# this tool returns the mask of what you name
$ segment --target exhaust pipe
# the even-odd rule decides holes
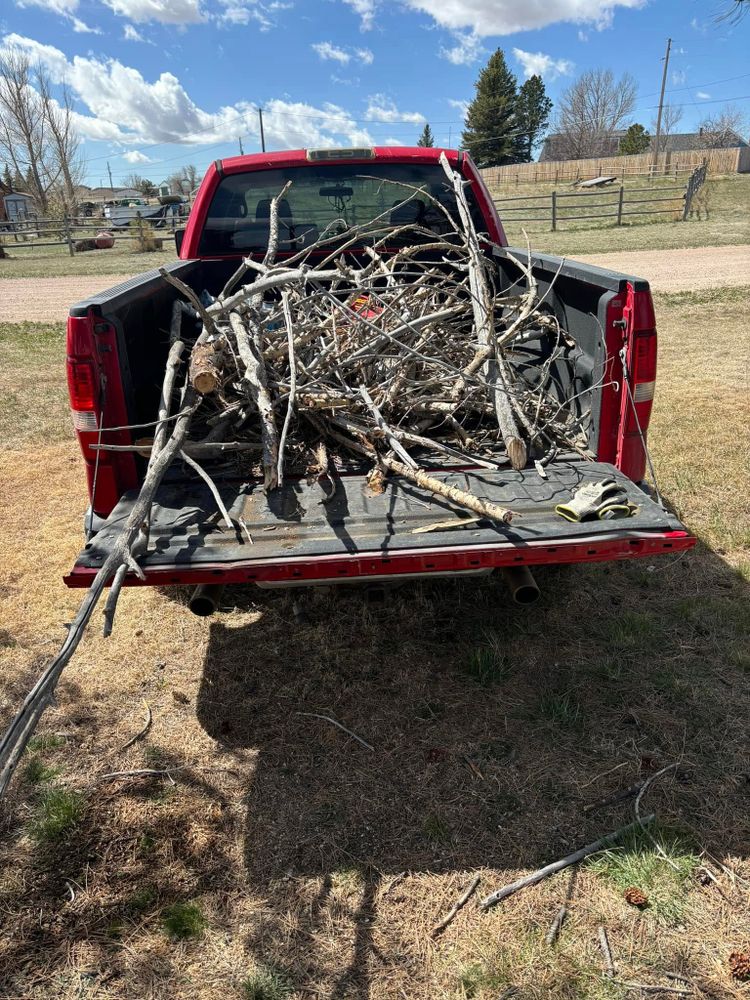
[[[196,615],[202,617],[206,617],[215,613],[218,608],[225,588],[225,584],[201,584],[196,587],[189,601],[189,609]]]
[[[540,595],[540,590],[529,569],[525,566],[502,567],[502,573],[511,593],[513,601],[520,605],[532,605],[537,601]]]

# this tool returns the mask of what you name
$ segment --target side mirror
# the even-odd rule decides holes
[[[175,229],[174,236],[177,254],[179,256],[185,233],[185,229]]]

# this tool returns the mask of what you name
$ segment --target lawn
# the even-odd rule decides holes
[[[105,641],[92,629],[60,683],[58,700],[26,754],[2,814],[0,897],[5,933],[0,943],[0,995],[36,1000],[168,998],[386,1000],[498,1000],[516,985],[523,1000],[611,1000],[639,995],[619,981],[685,987],[696,997],[746,998],[749,990],[729,973],[729,953],[750,947],[747,919],[750,879],[746,728],[750,705],[750,522],[747,459],[746,289],[657,297],[661,359],[651,439],[661,490],[700,538],[698,549],[679,557],[539,571],[543,599],[533,610],[511,607],[500,581],[411,583],[377,606],[352,589],[291,594],[237,589],[226,593],[225,610],[208,621],[190,617],[181,591],[129,590],[122,599],[113,636]],[[85,485],[65,411],[61,328],[0,327],[2,390],[16,395],[0,429],[4,540],[0,661],[4,719],[60,640],[80,597],[59,582],[80,544]],[[569,889],[567,873],[540,883],[483,915],[472,901],[438,939],[429,932],[477,872],[482,895],[632,820],[633,801],[587,808],[672,764],[680,764],[653,783],[641,806],[660,818],[651,838],[638,836],[581,868],[557,946],[544,943],[548,928]],[[618,981],[607,979],[597,941],[598,926],[607,926]],[[137,768],[172,769],[170,777],[101,780],[104,773]],[[334,727],[303,712],[331,715],[373,745],[371,752]],[[649,898],[643,910],[626,903],[624,891],[635,886]],[[125,749],[144,724],[144,699],[154,715],[149,733]]]
[[[504,216],[502,202],[498,207],[509,241],[513,243],[523,239],[522,228],[528,233],[533,250],[572,256],[623,250],[664,249],[742,244],[750,242],[750,174],[708,179],[702,198],[708,205],[708,219],[695,217],[686,221],[673,221],[668,217],[631,217],[630,224],[617,227],[612,220],[596,224],[590,221],[560,222],[558,232],[551,232],[548,222],[515,223],[509,214]],[[519,195],[548,194],[555,185],[521,185]],[[515,184],[492,192],[498,197],[515,197],[517,192]],[[675,182],[667,177],[652,181],[655,198],[658,189]],[[640,178],[627,178],[626,187],[646,187],[649,183]],[[609,194],[604,200],[611,202],[615,196]],[[560,192],[573,190],[557,186]],[[606,209],[592,209],[591,212],[604,212]],[[651,198],[650,194],[642,194],[640,198]],[[525,202],[512,202],[521,206]]]
[[[0,282],[5,278],[52,277],[74,275],[130,275],[163,265],[175,259],[177,255],[171,233],[164,236],[164,250],[147,253],[134,253],[132,241],[116,242],[112,249],[90,251],[70,256],[67,246],[31,247],[20,248],[4,237],[5,250],[9,255],[9,259],[0,259]]]

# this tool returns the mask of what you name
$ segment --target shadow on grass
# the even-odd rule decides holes
[[[398,873],[451,872],[487,867],[502,870],[537,867],[632,819],[632,802],[587,814],[582,807],[675,760],[684,762],[677,775],[654,787],[647,804],[665,819],[682,824],[696,844],[717,856],[745,853],[750,830],[747,811],[736,809],[735,794],[748,783],[741,734],[750,689],[741,654],[750,628],[749,589],[742,577],[704,547],[681,558],[539,571],[544,598],[533,610],[512,607],[498,579],[408,584],[375,609],[356,591],[295,593],[305,620],[300,622],[289,593],[249,591],[228,592],[226,603],[256,610],[255,624],[233,628],[231,615],[214,618],[197,705],[199,722],[227,751],[258,749],[257,766],[247,791],[245,862],[249,887],[267,898],[267,912],[246,943],[259,960],[271,953],[298,984],[326,981],[330,1000],[369,999],[372,970],[395,971],[404,942],[386,928],[378,939],[393,941],[386,958],[373,937],[378,904]],[[347,912],[351,944],[336,973],[315,950],[342,906],[331,884],[354,868],[363,882]],[[494,680],[473,676],[478,646],[502,651],[504,668]],[[330,723],[303,713],[329,715],[372,745],[371,751]],[[314,902],[307,899],[310,878],[320,886]],[[410,995],[425,971],[412,968]]]

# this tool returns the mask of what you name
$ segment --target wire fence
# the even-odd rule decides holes
[[[493,199],[505,223],[548,223],[552,231],[557,231],[563,223],[590,221],[600,222],[610,220],[617,226],[621,226],[634,216],[672,216],[676,221],[687,219],[693,198],[706,180],[706,164],[693,171],[686,184],[652,187],[627,188],[622,184],[618,187],[604,187],[584,192],[555,191],[542,195],[523,195]]]

